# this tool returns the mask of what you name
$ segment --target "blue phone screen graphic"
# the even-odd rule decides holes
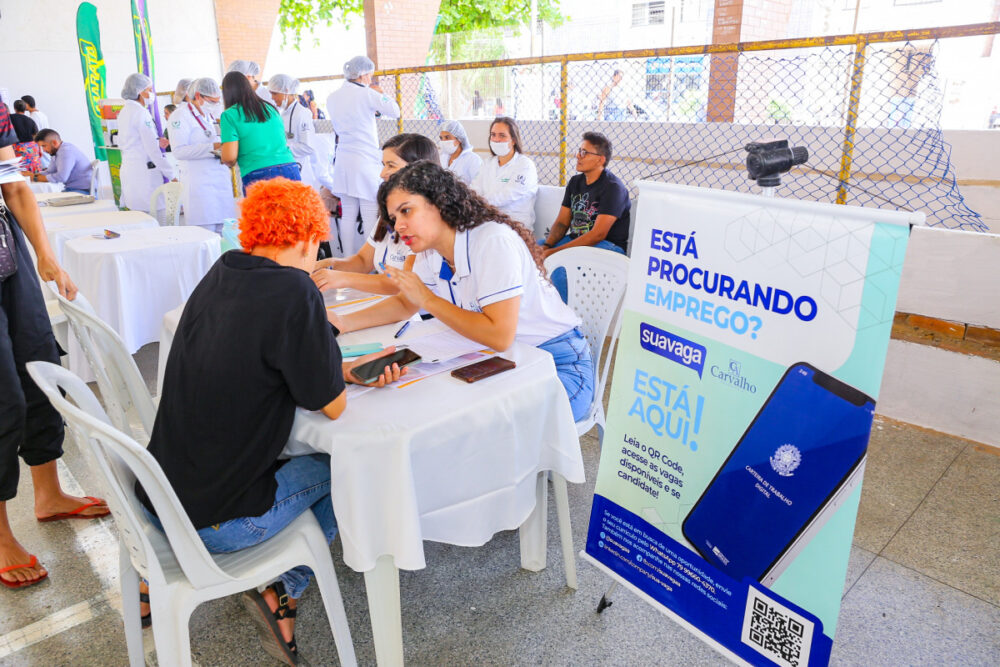
[[[866,451],[874,412],[874,402],[864,394],[803,362],[789,368],[684,522],[683,534],[706,560],[739,581],[745,576],[759,581],[854,470]]]

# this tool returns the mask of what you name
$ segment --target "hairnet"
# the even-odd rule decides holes
[[[450,120],[442,123],[438,128],[439,132],[448,132],[458,139],[464,151],[465,150],[471,150],[473,147],[462,124],[456,120]]]
[[[267,85],[268,90],[273,93],[286,94],[295,94],[299,86],[299,81],[287,74],[276,74],[269,78]]]
[[[147,88],[151,87],[152,83],[151,79],[147,76],[141,73],[134,73],[129,75],[126,79],[121,92],[122,97],[128,100],[136,100],[141,92]]]
[[[361,55],[353,58],[345,63],[343,70],[345,78],[349,80],[354,80],[365,74],[371,73],[375,71],[375,66],[372,60],[365,56]]]
[[[182,78],[177,82],[172,98],[172,102],[176,104],[180,103],[187,94],[188,87],[192,82],[192,80],[187,78]]]
[[[213,78],[200,78],[191,82],[187,90],[189,97],[193,97],[197,92],[204,96],[215,97],[222,97],[222,92],[220,86]]]
[[[260,75],[260,67],[255,61],[237,60],[232,62],[226,72],[239,72],[247,76],[252,76],[256,77]]]

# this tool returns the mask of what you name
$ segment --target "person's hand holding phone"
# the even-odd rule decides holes
[[[381,351],[363,356],[351,361],[343,363],[343,368],[345,380],[352,383],[366,386],[383,387],[396,381],[407,374],[408,368],[400,368],[396,362],[386,368],[375,382],[365,382],[353,374],[354,369],[374,360],[393,354],[396,350],[395,346],[391,346]]]

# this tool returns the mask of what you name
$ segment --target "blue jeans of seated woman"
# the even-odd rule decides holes
[[[294,162],[257,169],[242,176],[242,182],[245,190],[252,183],[263,180],[269,180],[276,177],[283,177],[297,181],[301,181],[301,173],[299,165]]]
[[[198,534],[210,553],[231,553],[263,542],[274,536],[301,514],[310,509],[314,513],[329,543],[338,533],[330,496],[330,457],[324,453],[291,458],[275,474],[278,485],[273,506],[259,517],[245,517],[234,519],[198,530]],[[312,577],[311,568],[300,566],[286,572],[280,577],[290,598],[299,599]],[[158,519],[147,511],[147,515],[158,529],[163,530]]]
[[[587,416],[593,401],[595,389],[595,379],[594,366],[588,342],[579,328],[575,328],[566,333],[537,346],[550,353],[554,358],[557,374],[567,393],[575,421],[580,421]]]
[[[568,302],[568,282],[565,268],[559,267],[552,272],[549,277],[565,304]],[[626,252],[619,246],[611,242],[604,239],[591,246],[597,248],[608,250],[622,254]],[[567,235],[552,247],[559,247],[568,243],[573,239]],[[540,246],[544,244],[545,239],[539,241]]]

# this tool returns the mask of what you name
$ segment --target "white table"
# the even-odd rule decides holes
[[[120,335],[129,353],[134,353],[143,345],[158,340],[164,314],[185,302],[197,284],[220,255],[220,236],[199,227],[160,227],[155,225],[147,228],[125,228],[118,239],[99,239],[89,235],[68,240],[64,245],[62,265],[94,308],[99,317]],[[86,372],[83,355],[73,348],[78,345],[74,337],[71,341],[70,366],[74,373]],[[122,212],[114,215],[146,215],[138,212]]]
[[[88,203],[65,206],[50,206],[45,203],[46,200],[39,200],[39,209],[44,219],[73,216],[87,214],[117,212],[119,211],[113,200],[98,200]]]
[[[68,241],[82,237],[88,237],[98,234],[102,235],[106,228],[121,234],[139,229],[159,227],[157,220],[146,213],[139,211],[117,211],[116,209],[93,212],[79,211],[74,214],[49,216],[43,206],[43,221],[49,241],[57,260],[62,265],[65,247]],[[56,210],[79,209],[88,204],[75,207],[65,207]],[[76,276],[70,272],[70,277],[76,281]]]
[[[25,179],[33,193],[39,194],[50,193],[55,193],[63,191],[65,186],[61,183],[47,182],[32,182]]]
[[[547,482],[544,471],[552,470],[575,484],[585,481],[582,457],[570,406],[550,355],[537,348],[517,343],[502,355],[515,361],[518,368],[470,385],[444,374],[431,377],[406,387],[371,391],[350,402],[344,414],[334,422],[319,413],[298,409],[286,453],[326,452],[331,455],[331,489],[346,565],[364,572],[378,663],[384,665],[403,664],[398,568],[413,570],[425,567],[423,540],[470,546],[481,546],[497,532],[521,527],[521,566],[535,571],[545,568]],[[391,343],[397,324],[341,335],[341,345],[374,342]],[[164,361],[181,313],[180,307],[165,317],[160,360]]]

